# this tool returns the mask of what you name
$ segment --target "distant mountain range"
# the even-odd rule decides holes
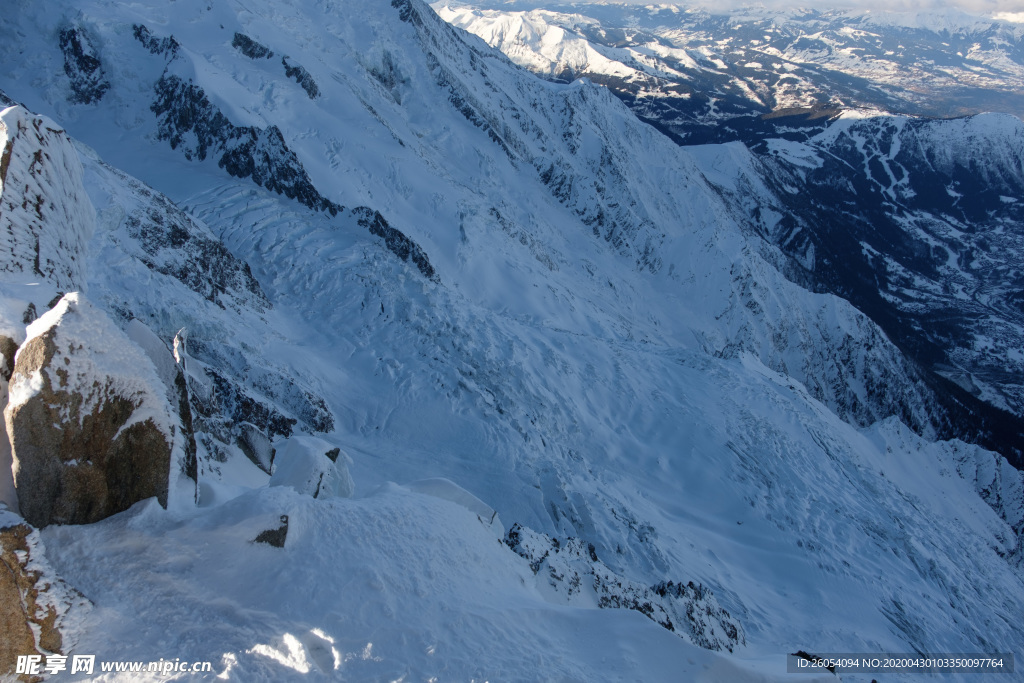
[[[760,9],[715,12],[675,6],[604,3],[541,3],[529,0],[510,2],[486,0],[476,3],[438,2],[433,5],[446,20],[479,36],[519,64],[547,78],[569,81],[582,76],[610,87],[640,116],[686,144],[740,140],[753,144],[769,134],[792,138],[801,129],[819,130],[842,109],[865,108],[917,116],[945,118],[987,112],[1024,115],[1024,24],[982,19],[952,9],[913,13]]]

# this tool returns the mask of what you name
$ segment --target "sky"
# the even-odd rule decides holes
[[[957,9],[972,14],[983,16],[990,16],[1009,21],[1024,23],[1024,0],[769,0],[697,0],[683,1],[663,0],[625,0],[639,4],[676,4],[682,6],[699,6],[721,8],[751,5],[761,5],[778,8],[807,7],[818,9],[861,9],[901,11],[940,11],[950,9]],[[585,3],[589,0],[561,0],[561,2],[574,2]],[[607,2],[612,0],[593,0],[597,2]]]

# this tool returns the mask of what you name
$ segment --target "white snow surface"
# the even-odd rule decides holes
[[[551,77],[561,76],[566,69],[571,73],[597,73],[621,78],[642,77],[642,72],[624,63],[634,56],[629,51],[609,49],[602,51],[582,37],[557,24],[557,20],[565,21],[565,17],[545,10],[509,13],[492,10],[477,10],[466,8],[454,10],[440,3],[434,7],[441,18],[484,39],[490,45],[499,49],[516,63],[534,72]],[[575,14],[570,19],[587,20]],[[678,53],[685,56],[685,52],[679,49]]]
[[[82,167],[62,128],[46,117],[33,115],[21,107],[13,106],[0,110],[0,147],[3,175],[0,179],[0,334],[10,337],[19,345],[25,341],[24,319],[29,311],[43,312],[57,293],[84,288],[85,243],[93,232],[95,214],[82,185]]]
[[[177,365],[166,344],[143,323],[137,319],[132,319],[125,328],[126,335],[141,349],[146,353],[165,388],[168,400],[173,406],[177,400],[174,389],[178,371]]]
[[[458,504],[476,514],[481,521],[486,523],[498,532],[499,537],[504,537],[505,531],[496,511],[471,493],[448,479],[438,477],[412,482],[406,485],[412,491],[432,496]]]
[[[339,456],[338,461],[332,461],[326,454],[332,447],[321,439],[304,435],[296,435],[276,445],[277,454],[274,460],[274,468],[269,481],[269,486],[288,486],[299,492],[316,498],[351,497],[354,491],[354,484],[348,470],[344,456]]]
[[[187,655],[191,661],[213,661],[216,679],[246,681],[361,680],[549,680],[678,679],[713,682],[782,680],[782,676],[760,674],[751,664],[691,646],[632,610],[595,611],[550,604],[531,586],[533,577],[525,562],[497,541],[476,515],[460,507],[391,484],[365,498],[316,500],[282,487],[256,490],[192,518],[172,522],[154,503],[142,503],[122,515],[88,527],[49,527],[43,533],[52,563],[101,606],[87,618],[76,651],[98,653],[104,659]],[[280,549],[250,542],[264,529],[277,527],[279,514],[289,515],[286,545]],[[164,680],[168,677],[135,675],[130,680]]]
[[[868,320],[838,298],[810,294],[782,278],[761,243],[737,225],[699,170],[743,191],[728,151],[687,153],[638,122],[610,93],[589,83],[545,84],[445,24],[420,2],[410,4],[418,22],[402,22],[400,2],[313,3],[85,0],[16,5],[9,17],[12,39],[0,45],[0,89],[59,120],[83,143],[77,150],[95,220],[85,268],[90,297],[106,310],[131,311],[165,342],[185,326],[191,339],[235,350],[217,360],[268,395],[266,378],[274,371],[325,398],[336,424],[322,439],[353,454],[354,497],[318,500],[275,485],[243,458],[207,463],[199,484],[214,492],[199,508],[162,510],[151,500],[93,526],[47,528],[41,533],[55,570],[95,604],[74,651],[108,660],[209,659],[224,680],[306,680],[311,676],[366,680],[780,680],[788,652],[1021,652],[1024,596],[1016,531],[977,492],[999,479],[1011,514],[1018,494],[995,453],[925,440],[894,422],[858,429],[837,416],[845,392],[869,401],[866,377],[884,377],[877,387],[915,399],[893,347]],[[553,604],[544,598],[526,561],[500,543],[472,509],[386,482],[446,478],[502,518],[550,535],[584,539],[610,569],[638,584],[692,580],[712,589],[719,603],[742,625],[748,645],[731,656],[705,651],[633,611]],[[340,204],[372,207],[424,248],[439,276],[429,281],[352,221],[309,209],[219,169],[215,158],[191,162],[157,138],[151,90],[165,68],[192,78],[235,125],[277,125],[321,193]],[[125,219],[167,198],[186,210],[191,227],[247,261],[272,306],[233,289],[217,303],[156,268]],[[72,105],[55,36],[71,20],[96,36],[111,89],[98,104]],[[179,41],[183,57],[169,65],[132,38],[133,22]],[[315,101],[278,69],[282,53],[304,65],[321,89]],[[237,30],[274,49],[273,60],[251,60],[230,46]],[[250,543],[285,513],[290,521],[284,548]]]

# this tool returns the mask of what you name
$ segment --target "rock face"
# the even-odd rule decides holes
[[[67,644],[61,630],[71,610],[83,610],[89,603],[54,575],[45,560],[37,532],[11,512],[0,511],[0,634],[0,676],[14,674],[18,655],[24,655],[66,652]]]
[[[106,316],[75,292],[64,297],[55,307],[28,328],[29,339],[19,349],[10,386],[10,403],[4,413],[13,452],[15,483],[23,516],[34,525],[91,523],[121,511],[139,501],[154,496],[166,507],[172,450],[177,459],[184,459],[181,432],[152,363]]]
[[[72,90],[71,101],[76,103],[91,104],[100,100],[110,87],[110,83],[106,80],[99,54],[89,37],[87,32],[78,27],[63,29],[59,37],[60,48],[64,55],[64,68]]]

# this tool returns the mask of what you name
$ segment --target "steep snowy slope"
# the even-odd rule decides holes
[[[475,229],[503,231],[502,242],[534,243],[530,270],[559,268],[569,280],[605,281],[605,273],[625,270],[626,286],[654,288],[661,303],[638,315],[633,292],[607,291],[620,335],[697,343],[711,353],[730,355],[750,350],[771,367],[796,377],[843,416],[862,423],[895,414],[925,433],[943,421],[897,352],[868,320],[837,299],[811,296],[786,282],[760,254],[764,243],[744,236],[688,156],[632,117],[605,89],[583,84],[560,88],[531,79],[495,54],[467,45],[426,7],[397,6],[406,34],[399,39],[392,23],[355,29],[350,15],[331,18],[321,29],[322,62],[306,66],[322,92],[313,100],[269,58],[252,59],[238,49],[231,21],[201,7],[202,41],[191,53],[183,48],[156,48],[154,33],[138,24],[109,36],[112,52],[134,56],[132,60],[100,62],[112,87],[98,105],[77,105],[60,68],[64,54],[40,49],[11,75],[20,82],[43,78],[36,92],[58,95],[40,103],[69,123],[82,118],[82,137],[119,166],[182,198],[210,185],[197,174],[172,171],[103,141],[123,137],[120,125],[132,125],[133,134],[165,139],[188,159],[215,158],[223,169],[293,198],[333,222],[349,214],[429,277],[437,277],[449,287],[473,289],[477,301],[520,309],[501,280],[459,279],[490,260],[474,245]],[[262,20],[288,24],[284,16],[250,20],[248,31],[258,35]],[[312,38],[297,35],[277,48],[289,51]],[[83,35],[96,30],[85,13],[78,21]],[[248,81],[261,84],[263,95],[247,94]],[[32,35],[47,35],[58,29],[36,26]],[[364,131],[353,141],[341,131]],[[518,278],[519,268],[509,268],[507,277]],[[601,263],[615,253],[615,266]],[[448,160],[464,160],[456,169]]]
[[[805,286],[846,298],[876,321],[924,373],[947,417],[942,435],[963,437],[996,449],[1020,463],[1024,442],[1016,348],[1021,347],[1019,295],[1019,198],[1024,177],[1019,119],[1011,116],[930,122],[887,117],[875,110],[840,113],[839,107],[855,104],[938,113],[955,86],[944,82],[951,74],[972,88],[969,101],[976,111],[991,105],[991,95],[1016,88],[1020,29],[951,12],[925,15],[736,11],[717,17],[701,13],[606,5],[578,9],[588,15],[537,10],[525,12],[516,4],[492,10],[435,5],[446,20],[474,32],[544,78],[584,75],[607,84],[639,116],[680,141],[741,139],[754,153],[753,159],[733,147],[697,150],[702,172],[728,197],[741,222],[753,224],[792,259],[786,275]],[[761,27],[751,47],[787,55],[787,73],[812,64],[824,74],[856,71],[873,90],[857,98],[813,75],[804,85],[829,93],[832,109],[799,112],[777,98],[787,98],[785,83],[763,78],[761,63],[749,63],[755,74],[746,81],[734,75],[728,86],[708,79],[720,67],[701,61],[701,45],[713,45],[722,67],[737,60],[735,48]],[[740,85],[758,102],[744,104],[749,116],[714,104],[717,113],[691,120],[698,98],[736,102]],[[915,60],[877,53],[880,45],[896,40],[914,45]],[[977,40],[969,56],[954,53],[949,40]],[[652,113],[647,99],[674,111],[667,118]],[[824,51],[793,47],[809,41],[831,46]],[[1005,96],[996,108],[1021,114]],[[618,67],[590,58],[598,49]],[[712,127],[706,135],[689,130],[706,124]],[[923,89],[931,94],[928,103],[917,99]],[[669,33],[681,39],[673,48]],[[956,70],[969,68],[970,79]],[[883,97],[882,85],[894,92]]]
[[[589,84],[545,84],[450,28],[420,2],[355,2],[334,6],[186,2],[125,5],[99,1],[17,6],[10,16],[12,39],[0,47],[0,85],[9,96],[53,116],[121,173],[78,146],[94,228],[83,278],[91,298],[122,318],[141,317],[167,342],[183,326],[203,455],[199,509],[168,514],[145,504],[96,526],[47,529],[42,533],[54,568],[96,604],[79,645],[110,659],[178,656],[214,661],[226,678],[277,680],[316,668],[358,678],[569,678],[664,677],[668,671],[719,680],[781,676],[787,651],[1012,651],[1021,641],[1020,482],[995,454],[958,443],[930,443],[890,418],[894,414],[928,435],[942,418],[898,350],[873,323],[840,299],[803,290],[778,273],[785,258],[731,212],[688,154],[639,122],[610,93]],[[592,578],[575,592],[495,540],[495,528],[458,505],[393,485],[432,477],[449,478],[514,523],[589,552],[571,561],[582,575],[622,586],[618,605],[667,585],[695,583],[737,624],[730,654],[699,651],[696,631],[664,628],[632,610],[591,611],[602,604]],[[321,501],[262,486],[269,478],[244,456],[293,433],[314,433],[351,454],[357,499]],[[283,549],[249,543],[285,515],[290,519]]]
[[[1024,195],[1024,124],[1008,115],[983,115],[959,120],[926,120],[880,115],[866,117],[849,114],[804,143],[769,138],[760,153],[710,146],[699,150],[706,169],[733,169],[716,177],[720,188],[746,210],[753,222],[770,206],[780,221],[759,221],[765,236],[791,256],[791,278],[847,298],[877,321],[897,344],[927,372],[928,380],[950,413],[952,433],[997,448],[1019,463],[1024,447],[1024,408],[1020,396],[1020,349],[1024,343],[1024,318],[1020,303],[1022,241],[1024,224],[1019,198]]]

